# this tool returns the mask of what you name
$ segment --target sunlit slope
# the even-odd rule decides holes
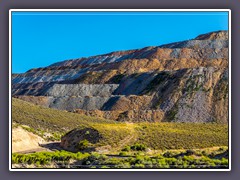
[[[91,128],[96,130],[101,136],[100,140],[93,145],[96,147],[108,146],[111,150],[120,150],[126,146],[138,143],[143,144],[152,149],[182,149],[199,148],[219,146],[228,146],[228,125],[224,124],[208,123],[117,123],[119,122],[103,119],[90,117],[73,113],[41,107],[18,99],[12,98],[12,120],[17,123],[27,125],[31,128],[38,129],[49,132],[58,132],[65,133],[75,128]]]

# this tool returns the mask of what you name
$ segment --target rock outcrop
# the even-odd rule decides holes
[[[83,150],[80,143],[81,143],[81,141],[87,140],[88,143],[95,144],[99,141],[102,137],[99,132],[95,129],[91,128],[85,128],[81,129],[77,128],[70,131],[61,138],[61,141],[60,146],[64,149],[73,152],[78,152],[79,150]],[[90,149],[92,148],[87,147],[83,149],[86,150],[89,148],[88,150],[92,150]]]
[[[102,117],[119,121],[124,121],[139,122],[146,121],[150,122],[161,121],[186,122],[209,122],[228,123],[228,31],[219,31],[201,35],[191,40],[174,43],[158,46],[126,51],[113,52],[108,54],[59,62],[43,68],[32,69],[22,74],[15,74],[12,78],[12,95],[27,101],[40,105],[52,108],[71,111],[92,116]]]
[[[90,97],[94,96],[107,97],[109,96],[118,88],[118,84],[92,84],[88,85],[84,84],[55,84],[50,88],[48,89],[44,95],[47,96],[52,96],[57,97],[68,96],[73,97],[71,96],[84,97],[88,96]]]

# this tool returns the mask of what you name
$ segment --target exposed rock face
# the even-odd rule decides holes
[[[90,97],[94,96],[107,97],[109,96],[117,89],[118,85],[119,84],[92,84],[88,85],[82,84],[55,84],[50,88],[49,88],[45,94],[47,96],[61,97],[62,96],[77,96],[81,97],[90,96]]]
[[[122,121],[140,122],[145,121],[204,122],[211,122],[228,123],[228,31],[219,31],[201,35],[194,39],[155,47],[150,47],[134,50],[114,52],[108,54],[59,62],[44,68],[32,69],[25,73],[21,74],[15,74],[12,78],[12,94],[24,100],[48,107],[72,111],[88,115],[107,118]]]
[[[37,105],[42,105],[46,107],[53,108],[61,110],[65,110],[72,111],[75,109],[79,109],[92,110],[101,109],[101,107],[111,98],[109,97],[102,97],[98,96],[90,97],[73,97],[65,96],[61,97],[45,96],[16,96],[16,97],[33,103]]]
[[[144,110],[149,108],[152,98],[152,96],[148,96],[144,95],[145,96],[139,96],[132,95],[128,96],[115,96],[110,99],[109,100],[107,103],[106,102],[102,108],[102,110],[112,111],[115,110],[123,111],[132,110]]]

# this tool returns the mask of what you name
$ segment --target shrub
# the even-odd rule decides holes
[[[128,152],[132,149],[131,148],[130,146],[126,146],[120,151],[124,151]]]
[[[109,167],[104,165],[100,167],[103,169],[109,168]]]
[[[184,152],[184,156],[175,156],[171,157],[173,152],[169,153],[170,152],[165,152],[163,157],[162,154],[157,154],[153,156],[143,155],[136,155],[136,157],[122,158],[116,158],[110,157],[96,153],[83,153],[79,152],[77,153],[73,153],[65,151],[57,151],[53,152],[41,152],[29,154],[22,154],[12,153],[12,163],[14,164],[18,163],[29,164],[34,164],[38,167],[42,167],[49,164],[49,163],[54,162],[61,166],[71,165],[69,160],[72,159],[76,160],[80,164],[79,168],[228,168],[228,159],[223,158],[221,159],[216,159],[209,156],[200,156],[196,158],[195,156],[187,156]],[[120,155],[122,155],[127,152],[121,152]],[[144,153],[142,152],[134,152],[137,153]]]
[[[78,149],[80,150],[84,150],[84,149],[88,148],[89,144],[89,141],[85,139],[81,141],[80,141],[78,145]]]
[[[185,154],[188,156],[192,155],[196,152],[193,150],[189,150],[191,149],[185,151],[187,152]]]
[[[221,162],[222,160],[221,164],[227,166],[228,164],[228,159],[222,158]]]
[[[224,149],[225,148],[221,147],[217,150],[219,151],[223,151]]]
[[[136,143],[135,145],[131,146],[131,149],[137,151],[145,151],[147,148],[145,145]]]
[[[121,152],[120,151],[119,156],[126,156],[128,154],[125,152]]]
[[[173,157],[174,155],[172,152],[168,151],[164,153],[163,156],[169,158]]]
[[[145,168],[145,165],[143,164],[135,164],[134,168]]]
[[[205,156],[207,156],[207,152],[204,150],[203,152],[202,150],[202,155]]]

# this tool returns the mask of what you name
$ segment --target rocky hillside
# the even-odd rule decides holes
[[[84,58],[62,61],[43,68],[32,69],[22,74],[15,74],[12,78],[12,95],[26,101],[47,107],[70,111],[91,116],[101,117],[114,120],[135,122],[146,121],[152,122],[161,121],[186,122],[209,122],[228,123],[228,31],[219,31],[201,35],[190,40],[158,46],[126,51],[120,51],[102,55]]]

